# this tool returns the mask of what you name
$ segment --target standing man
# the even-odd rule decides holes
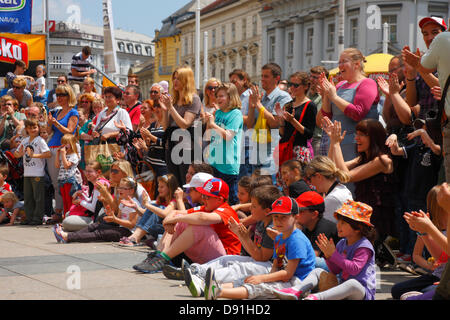
[[[81,52],[78,53],[72,57],[71,70],[68,77],[69,82],[73,89],[76,97],[81,93],[80,88],[83,84],[85,77],[89,76],[96,73],[96,69],[91,69],[90,65],[92,61],[91,52],[92,54],[91,48],[88,46],[83,47]]]
[[[140,123],[141,109],[141,102],[139,101],[140,91],[138,87],[134,85],[128,85],[125,90],[123,97],[124,101],[126,105],[126,109],[128,112],[131,120],[133,131],[136,132]]]
[[[282,72],[281,67],[275,63],[268,63],[262,67],[261,84],[264,94],[261,99],[258,87],[252,86],[247,123],[248,128],[254,128],[260,112],[264,112],[264,116],[267,121],[268,129],[279,129],[279,118],[275,110],[275,106],[278,102],[281,107],[292,100],[291,96],[286,92],[282,90],[278,87]],[[256,163],[252,163],[253,171],[257,169],[263,169],[262,174],[271,174],[273,183],[276,184],[276,174],[278,170],[275,166],[273,155],[274,149],[279,139],[279,134],[275,134],[267,143],[256,142],[251,137],[250,146],[250,161],[254,162],[256,158]]]
[[[310,69],[310,89],[307,94],[308,98],[316,105],[317,109],[317,115],[321,109],[322,105],[322,97],[318,91],[318,86],[319,82],[318,81],[321,73],[325,73],[325,74],[328,79],[329,74],[327,69],[322,66],[316,66]],[[312,144],[314,155],[319,155],[320,143],[322,136],[322,124],[317,122],[313,133]]]

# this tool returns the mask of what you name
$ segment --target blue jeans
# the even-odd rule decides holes
[[[324,258],[322,257],[316,257],[315,269],[316,268],[321,268],[328,272],[329,272],[329,269]]]
[[[139,220],[136,226],[137,227],[145,231],[151,236],[156,239],[157,239],[159,234],[163,234],[164,232],[164,228],[162,224],[163,219],[151,211],[147,209],[144,214]],[[165,206],[159,205],[155,205],[164,210]]]
[[[238,203],[237,191],[238,187],[238,175],[231,175],[225,174],[221,172],[214,168],[214,177],[219,178],[226,182],[228,184],[229,188],[229,193],[228,202],[231,206]]]
[[[240,164],[240,169],[238,178],[238,182],[242,177],[246,176],[250,176],[252,174],[253,170],[252,171],[252,166],[249,161],[249,146],[245,146],[244,151],[244,153],[241,158],[242,160],[243,158],[244,162]]]

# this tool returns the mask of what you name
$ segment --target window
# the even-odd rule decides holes
[[[62,69],[62,65],[59,63],[62,63],[62,57],[60,56],[53,56],[52,60],[53,64],[54,62],[53,69]]]
[[[221,67],[220,74],[220,80],[223,82],[225,82],[225,63],[223,63]]]
[[[176,51],[176,65],[179,66],[180,64],[180,49],[177,48]]]
[[[231,62],[231,70],[234,70],[236,67],[236,61],[233,59]]]
[[[188,40],[187,38],[183,38],[183,45],[184,55],[188,55]]]
[[[352,18],[354,19],[350,19],[350,46],[353,47],[357,47],[358,43],[358,35],[359,37],[358,30],[358,19],[356,18]]]
[[[125,48],[124,43],[122,42],[120,42],[118,43],[119,51],[123,52]]]
[[[225,46],[226,40],[225,42],[226,27],[224,24],[221,29],[222,38],[221,36],[222,42],[222,46]]]
[[[242,40],[245,40],[247,36],[247,22],[246,18],[243,18],[242,21]]]
[[[252,26],[253,36],[256,36],[257,34],[257,16],[255,15],[253,16],[252,17]]]
[[[255,75],[257,74],[257,55],[253,55],[252,58],[252,74]]]
[[[127,48],[129,53],[133,53],[133,46],[130,42],[128,45],[127,43]]]
[[[275,36],[273,35],[271,36],[269,36],[269,61],[273,62],[275,59]]]
[[[136,54],[141,55],[142,55],[142,49],[141,45],[135,45],[135,48]]]
[[[214,63],[212,64],[211,65],[211,77],[216,77],[216,64]]]
[[[313,28],[309,28],[308,30],[307,28],[307,38],[306,51],[312,51],[313,49],[313,37],[314,35]]]
[[[211,47],[214,48],[216,47],[216,29],[214,29],[212,30],[211,39]]]
[[[247,64],[247,59],[244,55],[244,57],[242,57],[242,69],[245,70],[246,70]]]
[[[235,42],[236,40],[236,24],[233,22],[231,25],[231,32],[232,38],[232,42]]]
[[[333,23],[329,24],[328,25],[328,32],[327,47],[329,48],[333,48],[335,44],[335,24]]]
[[[146,48],[145,46],[146,52],[148,56],[152,56],[152,48],[150,46],[146,46]]]
[[[397,42],[397,16],[395,15],[382,15],[381,24],[382,22],[382,29],[384,24],[386,21],[389,25],[389,40],[392,42]]]
[[[294,32],[289,32],[288,35],[288,46],[287,55],[289,56],[293,56],[294,52]]]

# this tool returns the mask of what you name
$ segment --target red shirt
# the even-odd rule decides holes
[[[228,221],[232,216],[236,221],[240,221],[236,212],[228,203],[225,203],[213,211],[215,213],[221,216],[222,220],[222,223],[216,224],[212,224],[211,226],[215,231],[219,237],[228,255],[240,255],[241,251],[241,243],[239,239],[228,227]],[[188,214],[196,212],[207,212],[204,206],[200,206],[187,210]]]
[[[142,104],[138,103],[135,106],[131,107],[127,107],[127,109],[126,109],[129,114],[131,121],[132,125],[139,125],[140,123],[141,109],[140,111],[141,105]],[[131,113],[130,111],[131,109]]]

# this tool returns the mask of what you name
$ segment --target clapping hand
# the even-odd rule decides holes
[[[379,87],[381,91],[385,96],[389,96],[390,92],[389,91],[389,85],[387,81],[382,77],[378,76],[376,80]]]
[[[317,245],[327,259],[331,257],[336,250],[336,248],[334,242],[332,238],[328,239],[322,232],[321,234],[319,234],[316,241],[315,241]]]
[[[233,217],[231,217],[228,222],[228,226],[231,231],[236,235],[239,237],[244,237],[249,235],[249,232],[247,228],[241,223],[237,222]]]
[[[400,84],[398,78],[397,74],[393,73],[392,72],[389,76],[389,90],[390,94],[395,94],[399,93],[401,88],[404,84],[403,82],[401,83]]]
[[[322,95],[326,95],[328,98],[332,98],[336,96],[336,88],[333,83],[332,83],[326,78],[325,73],[322,73],[319,78],[319,85],[320,91]]]
[[[259,92],[259,90],[258,86],[253,85],[250,87],[249,106],[249,107],[254,108],[256,108],[258,104],[261,99],[262,95],[263,94]]]
[[[432,221],[431,221],[428,213],[424,213],[421,209],[419,212],[415,211],[411,212],[412,213],[405,212],[403,217],[413,231],[416,231],[422,233],[426,233],[429,228],[431,227],[432,223]]]
[[[402,51],[402,57],[403,61],[410,65],[413,68],[417,70],[420,66],[420,60],[422,55],[419,49],[420,48],[417,48],[415,53],[411,52],[409,46],[405,46]]]
[[[442,91],[440,86],[434,86],[431,88],[431,92],[435,100],[440,101],[442,96]]]

